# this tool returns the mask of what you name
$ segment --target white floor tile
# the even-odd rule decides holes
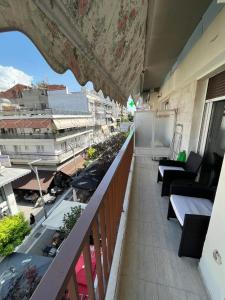
[[[181,228],[176,220],[167,220],[168,201],[168,197],[161,197],[161,184],[156,184],[157,171],[158,167],[156,162],[152,162],[150,158],[142,157],[136,157],[135,166],[135,173],[132,188],[126,233],[126,238],[121,269],[121,279],[119,289],[119,299],[125,299],[169,300],[204,300],[208,299],[198,271],[198,260],[189,258],[178,257],[178,251],[181,234]]]

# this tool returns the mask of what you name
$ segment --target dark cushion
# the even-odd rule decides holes
[[[197,173],[201,165],[202,161],[202,157],[198,154],[192,151],[191,151],[189,155],[188,159],[186,163],[185,170],[188,171],[195,173]]]

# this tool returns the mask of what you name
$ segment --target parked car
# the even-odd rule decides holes
[[[35,203],[39,196],[39,194],[35,192],[30,192],[24,195],[24,200],[33,202],[34,203]]]
[[[50,194],[56,196],[60,194],[63,190],[63,189],[57,186],[53,187],[50,191]]]
[[[55,196],[48,194],[44,195],[43,195],[43,199],[45,204],[50,204],[55,202],[56,198]],[[35,204],[35,208],[43,205],[42,200],[42,198],[40,197],[39,197],[36,202]]]

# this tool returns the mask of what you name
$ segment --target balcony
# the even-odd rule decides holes
[[[74,271],[76,263],[83,252],[84,258],[85,272],[87,280],[88,292],[88,299],[157,299],[164,300],[170,299],[203,300],[208,298],[198,270],[198,260],[178,257],[177,252],[181,233],[181,229],[176,221],[167,221],[168,198],[160,198],[160,184],[156,184],[157,164],[150,157],[142,155],[135,155],[134,172],[130,171],[133,154],[133,136],[130,135],[91,199],[87,207],[57,256],[34,293],[31,299],[36,300],[43,299],[47,294],[49,299],[82,299],[78,292],[78,285],[76,275]],[[92,277],[89,237],[92,231],[96,256],[96,281]],[[127,183],[131,187],[130,196],[124,200]],[[123,220],[127,214],[127,221]]]
[[[32,109],[26,108],[24,109],[20,109],[0,111],[0,116],[17,116],[15,117],[23,116],[21,117],[28,116],[26,117],[35,116],[49,116],[51,117],[55,115],[79,115],[83,116],[84,115],[91,116],[91,113],[89,112],[80,111],[76,111],[57,109],[50,109],[52,108],[46,109]]]
[[[23,152],[18,152],[18,153],[6,151],[0,151],[5,155],[9,155],[9,156],[13,163],[26,163],[33,160],[40,159],[41,159],[43,165],[46,164],[54,164],[60,163],[80,153],[86,149],[89,145],[85,144],[81,145],[77,146],[79,147],[74,148],[74,153],[70,148],[66,150],[62,150],[58,153],[46,152],[37,152],[33,153]]]
[[[208,299],[205,289],[198,270],[198,260],[185,257],[178,257],[178,251],[181,234],[181,229],[177,221],[173,220],[167,221],[168,197],[161,197],[161,184],[157,184],[156,181],[158,166],[158,162],[153,162],[151,158],[146,156],[135,156],[135,170],[134,174],[130,200],[126,234],[119,279],[118,287],[115,299],[121,299],[125,300],[138,299],[183,300],[204,300]]]
[[[0,139],[56,139],[64,137],[66,137],[68,138],[74,135],[79,135],[87,133],[92,132],[93,127],[89,127],[73,128],[72,130],[68,130],[63,132],[47,133],[23,133],[0,133]]]

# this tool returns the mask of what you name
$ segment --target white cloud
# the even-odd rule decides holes
[[[32,85],[31,84],[33,77],[27,74],[22,71],[11,66],[1,66],[0,64],[0,91],[4,91],[10,88],[16,84]]]

